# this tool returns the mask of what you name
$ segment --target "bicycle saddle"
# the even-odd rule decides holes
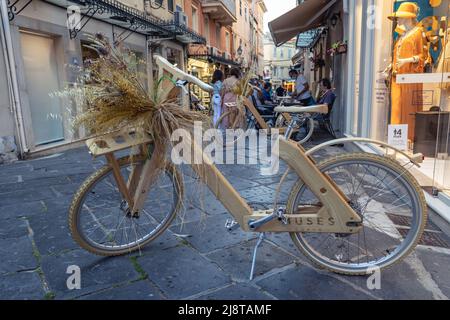
[[[320,105],[309,106],[305,107],[301,106],[279,107],[276,107],[274,110],[279,113],[316,113],[327,114],[328,112],[328,105],[324,104]]]

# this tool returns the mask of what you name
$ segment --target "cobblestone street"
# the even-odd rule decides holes
[[[93,255],[79,248],[72,239],[67,226],[68,207],[74,193],[84,179],[103,164],[103,158],[92,160],[85,147],[44,158],[17,162],[13,164],[0,166],[0,299],[447,299],[450,295],[450,285],[448,281],[448,267],[450,263],[449,237],[433,222],[434,213],[430,212],[431,218],[426,229],[441,240],[438,246],[421,244],[406,260],[382,272],[381,290],[369,290],[366,285],[367,277],[346,277],[315,269],[294,246],[289,236],[284,234],[268,234],[258,254],[254,280],[249,281],[252,252],[258,236],[238,231],[228,232],[223,225],[230,216],[209,191],[199,198],[196,180],[186,175],[186,202],[182,222],[179,217],[162,236],[138,253],[112,258],[105,258]],[[272,177],[260,176],[258,166],[229,165],[219,167],[233,185],[253,207],[268,207],[273,199],[280,176]],[[69,290],[66,285],[67,267],[77,264],[81,269],[81,290]],[[320,158],[344,151],[338,147],[329,147]]]

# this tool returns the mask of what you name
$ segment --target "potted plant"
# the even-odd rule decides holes
[[[329,54],[332,56],[342,54],[347,52],[347,42],[340,41],[336,41],[338,42],[335,42],[327,52]]]

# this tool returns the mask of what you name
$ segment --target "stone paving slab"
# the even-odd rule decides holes
[[[218,264],[225,273],[231,275],[235,281],[236,280],[244,281],[249,279],[253,254],[257,240],[255,238],[254,240],[242,242],[230,247],[215,251],[206,255],[211,260]],[[257,252],[257,261],[254,272],[255,277],[260,276],[272,270],[286,266],[294,262],[294,257],[285,253],[278,248],[267,242],[263,242]]]
[[[80,297],[79,300],[129,300],[131,296],[133,300],[160,300],[166,298],[161,294],[160,290],[147,280],[141,280],[136,282],[131,283],[98,292]]]
[[[17,201],[14,203],[6,205],[0,203],[0,211],[3,213],[1,218],[6,219],[28,217],[35,215],[39,215],[43,213],[47,210],[45,204],[43,200],[36,200],[31,202]]]
[[[221,269],[211,262],[206,259],[193,249],[187,246],[182,245],[162,251],[155,250],[148,254],[138,258],[138,262],[148,275],[151,280],[162,290],[169,299],[178,299],[187,297],[204,291],[223,286],[231,282],[231,279],[223,273]]]
[[[128,255],[112,258],[96,256],[81,249],[77,249],[56,255],[45,255],[41,257],[41,265],[51,292],[55,293],[57,299],[65,299],[72,298],[112,287],[119,284],[124,284],[133,281],[139,280],[141,276],[134,267]],[[77,266],[80,268],[81,282],[81,290],[69,290],[66,283],[70,274],[67,274],[67,268],[71,266]]]
[[[39,266],[35,257],[33,247],[28,235],[26,235],[19,238],[0,239],[0,274],[3,274],[27,270],[34,270]]]
[[[5,239],[18,238],[25,235],[28,235],[28,229],[26,221],[22,218],[18,218],[14,217],[9,218],[4,216],[0,216],[0,239]]]
[[[419,246],[416,251],[417,255],[423,263],[424,266],[428,272],[430,272],[432,278],[437,284],[440,290],[448,297],[450,297],[450,283],[449,279],[450,263],[450,250],[442,250],[442,253],[432,249]]]
[[[403,261],[394,266],[381,271],[381,289],[370,290],[372,294],[381,299],[396,300],[432,299],[433,297],[432,292],[424,288],[424,284],[419,281],[417,272],[415,272],[407,262]],[[365,288],[367,291],[367,276],[360,276],[356,277],[339,275],[338,277],[361,288]]]
[[[7,275],[0,275],[0,298],[8,300],[37,300],[45,298],[45,292],[43,289],[41,281],[38,274],[35,270],[34,272],[25,272],[15,273]]]
[[[342,282],[332,276],[320,273],[308,266],[298,265],[282,272],[256,282],[256,284],[273,295],[278,299],[287,300],[313,300],[317,299],[326,300],[330,299],[357,300],[361,299],[363,300],[374,299],[369,295],[356,289],[350,285]]]
[[[255,234],[243,232],[239,229],[233,230],[232,232],[228,232],[225,227],[226,220],[230,218],[230,214],[222,214],[218,215],[207,217],[201,222],[196,221],[182,225],[171,227],[170,230],[175,233],[182,234],[186,236],[185,240],[197,250],[202,253],[205,253],[239,243],[245,240],[249,240],[255,238]]]
[[[206,294],[196,298],[198,300],[273,300],[274,298],[270,295],[259,288],[246,283],[234,283],[234,284],[218,290],[214,292]]]

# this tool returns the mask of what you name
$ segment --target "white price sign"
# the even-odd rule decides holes
[[[408,148],[408,125],[406,124],[402,124],[400,125],[389,125],[388,128],[388,144],[405,152]]]

